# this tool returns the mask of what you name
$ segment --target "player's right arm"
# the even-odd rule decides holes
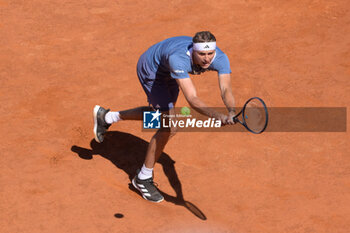
[[[212,118],[218,119],[224,123],[226,123],[227,119],[227,115],[217,112],[214,110],[208,107],[197,95],[197,93],[194,85],[191,79],[189,78],[184,78],[182,79],[176,79],[176,80],[186,99],[190,106],[198,112]]]

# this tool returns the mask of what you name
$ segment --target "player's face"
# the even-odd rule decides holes
[[[194,64],[198,65],[204,69],[206,69],[210,66],[211,62],[214,57],[215,53],[215,50],[212,50],[208,51],[193,51],[193,60]]]

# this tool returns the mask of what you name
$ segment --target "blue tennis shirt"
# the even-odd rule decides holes
[[[162,77],[172,78],[176,79],[189,78],[189,74],[198,74],[204,71],[196,72],[195,67],[192,62],[192,38],[187,36],[181,36],[177,37],[173,37],[162,41],[152,46],[141,56],[142,64],[141,70],[137,72],[148,73],[148,79],[162,79]],[[217,47],[216,52],[211,64],[207,70],[211,70],[216,71],[220,74],[227,74],[231,73],[229,60],[226,54]]]

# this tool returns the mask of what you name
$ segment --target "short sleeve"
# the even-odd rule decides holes
[[[169,58],[169,68],[170,74],[172,78],[177,79],[189,78],[189,76],[186,63],[187,61],[179,56],[175,55],[171,55]]]
[[[215,61],[213,65],[213,68],[217,71],[219,75],[222,74],[229,74],[231,73],[230,64],[229,60],[226,54],[222,53]]]

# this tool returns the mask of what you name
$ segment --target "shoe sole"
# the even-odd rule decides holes
[[[155,201],[147,199],[147,198],[136,184],[135,182],[135,178],[133,178],[132,181],[133,186],[139,191],[144,199],[151,202],[158,203],[163,201],[164,199],[164,198],[158,201]]]
[[[94,133],[94,137],[97,142],[100,143],[102,142],[98,139],[97,134],[97,128],[98,124],[97,117],[98,109],[99,111],[100,107],[99,105],[96,105],[93,110],[94,126],[94,130],[93,128]]]

